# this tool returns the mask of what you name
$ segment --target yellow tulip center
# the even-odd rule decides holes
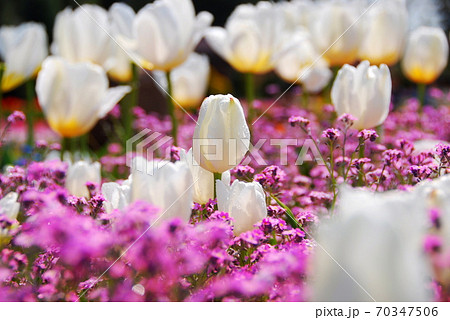
[[[52,129],[64,137],[68,137],[68,138],[80,136],[84,134],[88,131],[86,127],[81,124],[75,119],[71,118],[73,119],[70,119],[65,121],[61,121],[49,120],[49,124]]]

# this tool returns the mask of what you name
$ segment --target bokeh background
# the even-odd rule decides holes
[[[51,44],[53,25],[57,13],[67,7],[75,8],[80,4],[96,4],[108,9],[115,2],[125,2],[137,11],[153,0],[131,0],[127,1],[113,0],[69,0],[0,0],[0,25],[16,25],[22,22],[31,21],[41,22],[46,26]],[[241,75],[232,69],[229,65],[210,50],[204,40],[198,46],[197,51],[208,55],[212,66],[209,93],[211,94],[232,92],[239,97],[243,97],[243,79]],[[224,25],[228,17],[237,5],[245,3],[255,3],[259,0],[192,0],[197,11],[210,11],[215,17],[213,24],[219,26]],[[144,74],[141,78],[140,104],[146,109],[164,112],[165,98],[156,88],[152,80]],[[256,78],[259,97],[269,95],[267,87],[272,84],[276,84],[280,91],[284,91],[291,84],[284,83],[274,73],[264,75]],[[405,79],[398,65],[391,69],[396,91],[401,91],[403,95],[415,95],[416,86]],[[439,3],[443,27],[448,35],[450,30],[450,0],[434,0]],[[450,88],[450,68],[448,67],[436,83],[439,87]],[[24,90],[20,88],[7,95],[22,96]],[[417,17],[426,19],[419,11]],[[409,1],[430,1],[428,0],[405,0]]]

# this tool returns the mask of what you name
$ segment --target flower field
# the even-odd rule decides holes
[[[196,12],[192,0],[157,0],[137,9],[119,2],[106,9],[94,4],[73,5],[57,13],[50,35],[41,23],[26,22],[16,26],[0,25],[0,164],[0,301],[134,301],[141,302],[258,301],[450,301],[450,92],[448,84],[448,34],[436,1],[396,0],[298,0],[237,5],[223,26],[213,25],[214,17],[209,11]],[[152,109],[145,98],[163,96],[162,103],[152,101]],[[418,12],[425,12],[428,18],[421,20]]]

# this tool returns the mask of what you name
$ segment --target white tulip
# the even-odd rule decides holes
[[[186,108],[198,107],[204,98],[207,91],[210,73],[209,58],[205,55],[201,55],[193,52],[184,63],[172,70],[170,76],[172,87],[172,96],[177,103],[183,107]],[[167,79],[165,73],[161,71],[153,71],[155,78],[160,85],[160,88],[168,89]]]
[[[423,181],[416,186],[417,198],[423,198],[427,206],[427,209],[438,209],[440,212],[440,228],[439,232],[443,237],[447,249],[450,245],[450,175],[447,174],[439,178],[429,181]],[[428,212],[424,212],[424,216],[426,216]]]
[[[193,191],[193,180],[191,172],[188,166],[185,162],[179,161],[175,163],[167,162],[148,161],[141,157],[134,158],[132,171],[131,194],[131,202],[138,200],[146,201],[160,209],[158,220],[178,217],[184,221],[188,222],[192,211]],[[154,171],[150,175],[150,170]]]
[[[312,282],[314,300],[319,301],[405,301],[427,301],[431,299],[430,285],[431,273],[423,249],[423,235],[427,229],[427,225],[424,202],[417,199],[414,193],[394,191],[381,194],[346,187],[341,189],[338,212],[329,222],[323,221],[318,230],[316,254],[312,268],[314,275]]]
[[[16,192],[10,192],[1,199],[0,200],[0,216],[5,215],[9,220],[16,221],[19,211],[20,207],[20,203],[18,201],[17,203],[18,195]],[[16,224],[11,227],[3,228],[0,227],[0,248],[9,243],[10,239],[10,229],[16,227]]]
[[[369,10],[362,21],[362,35],[361,44],[359,48],[359,56],[361,60],[368,60],[372,64],[379,65],[383,63],[389,65],[393,65],[398,62],[402,54],[408,28],[408,13],[405,0],[382,0]]]
[[[254,224],[263,219],[267,216],[267,210],[265,194],[261,185],[257,182],[253,182],[249,183],[235,180],[231,186],[224,183],[224,181],[216,180],[218,210],[220,211],[227,212],[234,220],[234,234],[237,235],[252,229]]]
[[[209,27],[213,19],[212,15],[207,12],[200,12],[196,18],[195,14],[195,10],[191,0],[158,0],[153,3],[148,4],[139,11],[134,22],[134,32],[136,44],[136,52],[144,61],[144,66],[150,65],[159,70],[168,71],[183,63],[193,51],[201,39],[206,28]]]
[[[41,24],[31,22],[25,23],[15,27],[9,26],[0,27],[0,58],[4,61],[6,68],[1,83],[1,88],[4,92],[12,90],[30,78],[34,77],[37,73],[43,60],[48,56],[48,41],[45,27]]]
[[[110,58],[110,54],[114,44],[110,38],[111,30],[107,11],[100,6],[87,4],[75,9],[67,8],[57,14],[53,31],[54,37],[51,49],[53,54],[60,56],[71,62],[89,62],[97,64],[108,70],[113,62]]]
[[[133,9],[125,3],[114,3],[109,10],[109,16],[111,27],[111,31],[113,39],[113,43],[111,48],[110,59],[113,61],[108,70],[108,74],[115,80],[121,82],[127,82],[131,80],[133,75],[132,67],[132,63],[134,56],[133,52],[127,47],[127,41],[130,41],[133,37],[133,23],[136,15]]]
[[[360,42],[361,34],[360,26],[356,23],[360,13],[359,6],[360,2],[350,1],[328,1],[317,3],[310,17],[309,29],[315,44],[319,52],[324,54],[325,59],[327,59],[331,66],[340,66],[347,63],[351,64],[356,61]]]
[[[296,0],[287,2],[289,1],[276,2],[275,4],[280,7],[284,15],[284,19],[286,23],[286,28],[291,31],[293,31],[299,27],[307,27],[309,24],[309,19],[310,13],[313,9],[314,3],[310,0]]]
[[[108,80],[105,71],[99,66],[89,63],[70,63],[59,57],[49,57],[44,61],[42,69],[37,78],[36,90],[38,99],[51,128],[62,136],[67,137],[74,137],[82,135],[91,130],[98,120],[102,118],[130,91],[130,87],[126,86],[120,86],[112,88],[108,88]]]
[[[250,141],[250,132],[245,119],[243,109],[238,99],[230,95],[216,95],[206,98],[202,104],[197,124],[195,128],[193,146],[194,159],[205,169],[214,173],[222,173],[233,168],[241,162],[249,149]]]
[[[427,27],[419,27],[410,34],[407,44],[402,62],[402,68],[403,72],[407,78],[416,83],[429,84],[435,81],[441,74],[447,65],[448,61],[449,47],[447,38],[444,32],[441,28]]]
[[[0,215],[4,215],[9,218],[7,219],[16,220],[19,212],[20,207],[20,203],[17,202],[18,198],[18,194],[15,192],[10,192],[1,199],[0,200]]]
[[[114,210],[122,210],[126,208],[130,204],[131,198],[131,183],[132,179],[130,174],[129,179],[125,181],[121,184],[114,182],[103,183],[101,190],[103,195],[106,200],[104,204],[106,212],[110,213]]]
[[[238,5],[225,24],[225,28],[215,27],[209,29],[206,35],[206,39],[213,50],[230,64],[234,68],[240,72],[262,74],[272,70],[280,52],[281,43],[284,26],[283,14],[281,8],[269,2],[262,1],[255,5],[247,4]]]
[[[180,155],[180,160],[184,162],[188,165],[192,175],[194,186],[193,194],[193,198],[194,202],[201,204],[206,204],[209,200],[214,198],[214,177],[213,173],[202,168],[195,160],[192,153],[192,148],[187,152],[182,148]]]
[[[375,127],[383,123],[389,112],[391,98],[392,82],[389,68],[383,64],[379,67],[370,65],[369,61],[364,61],[359,64],[357,68],[349,65],[343,66],[339,71],[332,88],[331,97],[337,113],[339,116],[345,113],[347,113],[357,118],[353,127],[357,129],[367,129]]]
[[[82,160],[70,165],[67,171],[66,178],[65,186],[69,193],[75,196],[89,198],[90,194],[88,189],[86,183],[90,182],[95,184],[100,185],[101,181],[100,163],[97,162],[91,163]]]
[[[329,82],[332,76],[332,71],[329,69],[328,64],[324,59],[320,58],[311,40],[310,34],[305,30],[297,30],[297,31],[289,35],[287,40],[289,48],[282,55],[277,62],[275,70],[278,75],[284,80],[290,83],[300,82],[308,92],[316,93],[322,90]]]

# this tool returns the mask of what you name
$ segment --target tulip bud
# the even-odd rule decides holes
[[[69,193],[75,196],[89,198],[90,193],[86,185],[89,181],[98,185],[101,183],[100,163],[96,162],[95,163],[91,163],[84,161],[78,161],[69,166],[66,176],[65,186]]]
[[[234,234],[238,235],[244,232],[252,229],[254,224],[263,219],[267,216],[267,210],[264,190],[258,182],[254,182],[248,183],[237,180],[235,180],[231,186],[225,184],[223,181],[218,180],[216,181],[217,191],[217,199],[219,211],[227,212],[233,218]]]
[[[378,65],[382,64],[393,65],[398,62],[403,52],[403,48],[408,28],[408,12],[404,0],[382,0],[369,10],[361,23],[363,24],[362,31],[362,41],[359,50],[359,56],[361,60],[368,60],[371,64]]]
[[[0,218],[3,223],[0,223],[0,249],[9,243],[11,239],[11,235],[12,235],[10,231],[18,226],[17,218],[19,211],[20,207],[20,203],[18,201],[17,203],[18,195],[16,192],[10,192],[0,200]],[[4,217],[6,217],[9,223],[4,223],[5,221]]]
[[[172,70],[170,77],[172,85],[172,96],[174,99],[181,107],[186,108],[198,107],[205,96],[207,90],[210,72],[209,60],[206,55],[200,55],[196,53],[192,53],[184,63]],[[163,71],[154,71],[153,73],[158,82],[164,90],[168,90],[167,79]]]
[[[311,281],[314,301],[428,301],[431,299],[429,281],[432,277],[430,269],[424,256],[422,236],[427,227],[425,201],[418,199],[416,194],[396,191],[376,194],[370,191],[357,190],[347,187],[340,191],[338,212],[329,222],[323,221],[318,230],[316,238],[321,247],[317,250],[312,268],[314,275]]]
[[[41,24],[31,22],[22,24],[16,27],[6,26],[0,28],[0,58],[4,61],[6,68],[1,83],[1,90],[5,92],[13,89],[25,82],[28,79],[36,76],[42,62],[48,54],[48,43],[45,27]]]
[[[200,166],[209,171],[215,173],[222,173],[233,168],[242,161],[249,148],[250,142],[250,132],[246,122],[243,110],[239,100],[230,95],[216,95],[206,98],[202,104],[197,124],[194,133],[193,151],[195,160]]]
[[[17,202],[18,196],[19,195],[15,192],[10,192],[1,199],[0,200],[0,215],[4,215],[10,219],[12,220],[16,220],[20,207],[20,203]]]
[[[134,22],[134,30],[137,54],[145,61],[144,65],[151,65],[156,69],[165,71],[169,71],[174,68],[183,63],[193,51],[203,36],[204,30],[209,27],[213,19],[212,15],[207,12],[200,12],[196,18],[195,14],[195,10],[191,0],[158,0],[153,3],[148,4],[139,11]]]
[[[402,63],[402,68],[403,72],[407,78],[414,82],[424,84],[430,84],[436,80],[447,66],[449,49],[448,41],[443,30],[439,28],[429,27],[419,27],[410,34],[405,51]]]
[[[263,1],[255,5],[248,4],[238,5],[226,22],[225,28],[215,27],[209,29],[206,35],[206,39],[213,50],[230,64],[234,68],[240,72],[245,73],[255,73],[260,74],[268,72],[273,69],[280,50],[281,38],[284,26],[283,14],[280,8],[269,2]]]
[[[141,200],[146,201],[160,209],[158,221],[162,219],[168,219],[178,217],[187,222],[189,221],[192,209],[191,209],[193,197],[193,180],[191,172],[188,166],[185,162],[179,161],[174,163],[166,162],[148,161],[141,157],[136,157],[134,161],[132,169],[131,196],[131,201]],[[153,169],[154,171],[150,174]]]
[[[106,212],[110,213],[114,210],[122,210],[129,205],[130,201],[131,193],[131,175],[130,178],[121,184],[115,182],[103,183],[101,190],[103,195],[106,200],[104,204]]]
[[[316,93],[322,90],[329,82],[332,76],[332,73],[328,66],[328,64],[325,59],[320,58],[311,40],[311,37],[308,31],[301,29],[303,30],[298,30],[294,33],[289,35],[286,40],[288,47],[283,53],[277,62],[275,70],[276,72],[281,78],[290,83],[298,82],[302,84],[305,89],[309,92]]]
[[[91,130],[99,119],[103,118],[131,89],[127,86],[120,86],[112,88],[108,88],[108,80],[105,71],[99,66],[89,63],[70,63],[59,57],[49,57],[44,61],[42,69],[38,76],[36,87],[37,97],[49,124],[52,129],[64,137],[76,137],[84,134]]]
[[[359,16],[359,10],[358,2],[352,1],[342,2],[344,1],[328,1],[316,3],[314,9],[311,14],[309,27],[312,37],[317,49],[324,54],[325,59],[329,62],[331,66],[341,66],[346,63],[351,64],[356,61],[361,37],[361,27],[356,23]]]
[[[202,168],[195,160],[192,153],[192,148],[187,152],[183,149],[181,149],[180,156],[180,160],[188,165],[191,172],[194,183],[193,198],[194,202],[201,204],[207,203],[210,199],[214,199],[214,177],[213,173]]]
[[[383,64],[379,67],[370,65],[369,61],[362,61],[357,68],[349,65],[343,66],[339,71],[332,88],[331,97],[338,116],[345,114],[349,114],[357,119],[352,126],[357,129],[366,129],[376,127],[384,122],[389,112],[391,97],[392,82],[389,68]]]
[[[57,14],[53,32],[54,38],[51,49],[52,53],[62,57],[72,63],[81,62],[90,62],[103,66],[107,71],[113,62],[110,58],[110,53],[115,45],[110,37],[111,29],[108,16],[108,12],[100,6],[87,4],[75,9],[67,8]]]

